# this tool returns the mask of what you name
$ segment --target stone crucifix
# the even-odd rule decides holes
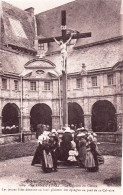
[[[91,37],[91,32],[85,33],[79,33],[76,31],[70,32],[72,33],[67,34],[66,21],[66,12],[67,11],[63,10],[61,12],[61,26],[62,36],[58,36],[54,38],[55,37],[45,38],[39,38],[38,41],[40,43],[44,43],[55,42],[60,46],[62,62],[62,75],[63,93],[62,103],[63,117],[63,126],[68,126],[68,110],[67,93],[67,45],[72,39],[76,39],[83,38]],[[75,33],[76,32],[78,33]]]

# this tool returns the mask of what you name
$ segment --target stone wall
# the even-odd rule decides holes
[[[121,143],[122,141],[122,133],[115,133],[105,132],[107,133],[101,132],[97,132],[97,136],[98,142],[104,142],[117,143]]]
[[[29,133],[24,133],[22,136],[20,133],[16,134],[10,134],[4,135],[0,135],[0,145],[14,143],[19,142],[23,141],[21,142],[27,142],[33,140],[37,139],[36,138],[36,137],[35,133],[33,133],[27,132]]]
[[[5,135],[1,135],[0,138],[0,145],[13,143],[18,142],[28,142],[32,140],[36,140],[36,136],[35,133],[28,132],[24,132],[22,136],[22,140],[21,138],[21,134]],[[122,133],[117,133],[105,132],[107,133],[101,132],[97,132],[97,135],[98,143],[102,142],[115,143],[122,143]],[[60,142],[61,140],[63,133],[62,131],[59,131],[59,138]],[[74,134],[73,135],[74,137]]]

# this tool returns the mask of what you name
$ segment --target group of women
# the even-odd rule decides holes
[[[62,138],[59,138],[57,131],[54,128],[51,132],[47,131],[42,132],[42,133],[38,138],[39,146],[38,146],[33,159],[32,164],[32,165],[40,163],[42,164],[42,170],[45,172],[57,171],[57,160],[58,160],[62,161],[68,165],[76,164],[82,168],[84,168],[88,171],[92,171],[95,172],[99,170],[99,164],[104,163],[104,159],[100,153],[98,149],[97,142],[97,135],[94,133],[90,133],[86,130],[83,127],[78,129],[75,131],[71,130],[69,127],[65,127],[67,128],[64,130]]]

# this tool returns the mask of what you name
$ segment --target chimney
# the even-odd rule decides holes
[[[31,7],[24,10],[27,11],[33,18],[34,16],[34,9],[35,8]]]

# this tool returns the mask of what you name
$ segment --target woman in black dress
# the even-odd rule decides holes
[[[71,142],[73,139],[71,131],[69,127],[67,127],[63,134],[62,141],[60,145],[61,151],[61,158],[63,159],[60,159],[66,162],[69,156],[69,150],[71,150]]]

